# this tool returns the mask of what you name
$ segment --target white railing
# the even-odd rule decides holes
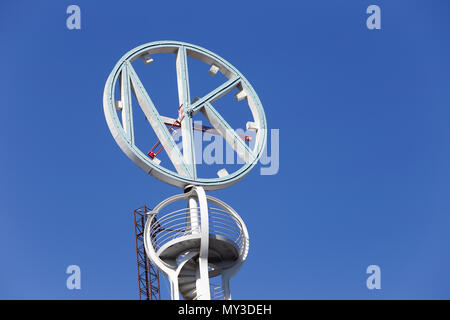
[[[151,218],[151,229],[150,236],[152,240],[152,244],[156,252],[162,246],[166,243],[172,240],[186,235],[190,235],[196,232],[199,232],[199,226],[192,228],[191,223],[188,221],[191,217],[191,213],[194,209],[199,213],[199,209],[195,208],[185,208],[171,212],[158,218],[156,217]],[[198,221],[200,218],[198,214]]]
[[[210,286],[210,292],[211,300],[225,300],[225,294],[224,290],[221,285],[211,283]]]
[[[174,239],[189,235],[200,233],[202,222],[200,218],[200,208],[184,208],[159,216],[150,217],[151,221],[151,228],[150,236],[152,240],[152,245],[156,252],[165,244]],[[236,245],[240,255],[245,254],[248,249],[248,242],[243,231],[243,227],[238,219],[224,209],[214,207],[210,207],[208,211],[209,223],[209,231],[210,235],[215,235],[222,236]]]

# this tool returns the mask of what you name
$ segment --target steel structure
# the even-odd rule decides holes
[[[125,54],[116,65],[107,80],[104,91],[103,101],[105,116],[110,130],[117,143],[128,157],[147,173],[164,182],[183,188],[189,185],[203,186],[207,191],[225,188],[237,182],[250,172],[262,155],[266,143],[267,129],[265,114],[258,96],[248,81],[237,69],[224,59],[205,49],[188,43],[172,41],[161,41],[146,44],[138,47]],[[194,145],[193,140],[193,124],[192,117],[200,111],[245,163],[235,172],[229,173],[224,170],[219,170],[218,177],[204,178],[197,177]],[[178,85],[179,107],[182,111],[177,120],[160,114],[143,85],[132,64],[142,60],[148,64],[154,61],[152,54],[169,53],[176,55],[176,65]],[[213,103],[234,89],[238,90],[235,98],[239,101],[246,100],[253,118],[246,123],[246,128],[255,132],[254,149],[250,148],[213,106]],[[135,144],[133,117],[132,94],[134,94],[141,108],[176,170],[172,171],[153,158],[148,156],[146,151],[141,151]],[[217,88],[195,101],[191,101],[189,89],[189,79],[187,61],[188,56],[211,65],[210,74],[222,73],[228,80]],[[179,149],[165,123],[174,123],[178,120],[180,124],[183,147],[183,154]],[[117,81],[120,85],[120,100],[115,100],[115,90]]]
[[[144,240],[146,251],[150,258],[164,274],[168,276],[171,286],[171,293],[172,299],[184,298],[189,300],[196,299],[231,299],[229,280],[240,268],[247,257],[249,245],[249,237],[246,226],[241,218],[230,206],[218,199],[206,195],[202,187],[194,186],[182,194],[171,197],[158,204],[150,213],[151,218],[145,227]],[[165,212],[164,208],[175,203],[180,203],[182,208],[171,212]],[[208,279],[220,277],[219,284],[211,286]],[[189,206],[185,207],[187,201]]]
[[[145,206],[143,206],[133,211],[135,232],[136,253],[137,263],[138,284],[139,296],[139,300],[160,300],[160,294],[159,271],[148,258],[145,252],[144,242],[143,239],[145,224],[147,220],[147,213],[151,211]]]
[[[256,93],[246,78],[233,66],[223,58],[203,48],[188,43],[173,41],[160,41],[145,44],[126,53],[114,67],[105,84],[103,103],[105,115],[109,128],[115,140],[125,154],[147,173],[166,183],[183,188],[184,193],[166,199],[149,212],[143,211],[148,217],[145,223],[145,229],[138,232],[145,246],[145,251],[152,262],[170,279],[172,299],[231,299],[229,280],[241,268],[248,254],[249,238],[246,226],[238,214],[224,202],[205,194],[205,190],[216,190],[231,186],[246,176],[259,160],[266,145],[267,125],[263,107]],[[137,63],[152,64],[158,54],[175,54],[179,104],[176,119],[161,115],[143,85],[133,66]],[[220,135],[243,161],[242,166],[230,174],[225,168],[219,170],[216,177],[200,178],[197,174],[197,162],[195,158],[196,152],[193,137],[193,130],[207,131]],[[246,129],[255,132],[253,146],[247,144],[251,137],[238,134],[213,106],[216,101],[231,91],[237,91],[235,96],[238,101],[246,101],[252,118],[246,122]],[[188,57],[196,59],[210,66],[209,72],[213,77],[220,71],[227,79],[224,83],[202,97],[191,100],[189,86]],[[134,95],[148,122],[159,140],[149,152],[142,151],[136,146],[133,119],[132,95]],[[196,128],[192,118],[196,113],[202,113],[213,127]],[[163,149],[166,153],[175,171],[156,157]],[[174,136],[179,129],[182,137],[182,152],[175,142]],[[140,252],[137,260],[147,261]],[[146,276],[144,263],[144,272],[143,285]],[[120,92],[115,92],[117,83]],[[168,211],[176,206],[178,210]]]

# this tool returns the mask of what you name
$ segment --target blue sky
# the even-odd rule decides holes
[[[245,219],[252,242],[247,262],[231,283],[233,299],[450,299],[450,234],[448,230],[450,223],[450,130],[448,125],[450,114],[450,26],[448,1],[382,1],[378,0],[264,1],[80,1],[3,1],[0,5],[1,72],[0,179],[0,299],[137,299],[137,285],[132,210],[144,204],[151,206],[180,191],[145,174],[123,154],[114,141],[104,120],[102,97],[104,84],[115,63],[129,50],[143,43],[160,40],[181,40],[205,47],[233,63],[252,83],[264,106],[269,128],[280,129],[280,170],[276,176],[260,176],[258,166],[244,180],[228,189],[209,193],[229,203]],[[82,290],[66,290],[66,266],[78,264],[82,272]],[[81,31],[66,29],[66,7],[71,4],[80,5],[82,17]],[[381,6],[382,30],[367,30],[365,9],[372,4]],[[365,269],[373,263],[381,267],[381,290],[367,290]],[[167,283],[163,283],[163,293],[167,293]]]

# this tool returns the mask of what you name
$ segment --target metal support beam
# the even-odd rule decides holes
[[[201,111],[205,117],[212,125],[223,137],[229,145],[233,148],[240,158],[246,162],[250,162],[255,161],[255,157],[252,150],[248,147],[246,143],[242,140],[225,120],[209,102],[205,102],[203,110],[202,108]]]
[[[183,116],[181,120],[182,141],[183,149],[183,157],[192,174],[194,179],[196,176],[196,170],[194,146],[193,133],[193,128],[192,119],[188,111],[190,104],[190,95],[189,82],[186,47],[182,46],[177,51],[176,63],[177,77],[179,103],[183,110]]]
[[[124,66],[121,72],[121,79],[120,83],[121,93],[121,104],[120,102],[122,113],[122,125],[126,134],[127,139],[134,145],[134,131],[132,110],[131,95],[130,84],[129,71],[127,66]]]
[[[144,245],[143,236],[147,215],[146,213],[150,210],[145,206],[135,209],[133,213],[134,217],[135,235],[136,250],[137,264],[138,280],[139,300],[160,300],[159,270],[151,263],[146,254]]]
[[[129,62],[125,62],[129,71],[132,87],[139,104],[154,131],[157,136],[178,173],[192,178],[193,176],[192,170],[186,163],[182,155],[171,134],[166,127],[158,112],[148,94],[130,63]]]
[[[240,83],[241,79],[238,77],[234,77],[223,84],[203,97],[194,102],[190,109],[192,115],[194,115],[199,112],[205,103],[210,102],[208,103],[213,103],[233,89]]]
[[[195,188],[198,199],[200,211],[201,231],[201,239],[199,255],[198,261],[199,265],[198,274],[198,280],[196,281],[197,293],[197,300],[211,300],[209,278],[208,259],[209,245],[209,219],[207,199],[204,189],[202,187],[196,186]]]

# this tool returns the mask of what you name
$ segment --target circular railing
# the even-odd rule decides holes
[[[211,300],[224,300],[225,298],[225,294],[224,290],[221,285],[211,283],[210,286],[210,290]]]
[[[153,247],[156,252],[167,243],[173,240],[184,236],[200,234],[202,224],[199,207],[181,209],[159,216],[155,215],[151,217],[150,234],[151,242]],[[244,233],[244,229],[239,219],[230,212],[224,209],[215,207],[208,208],[209,232],[210,235],[214,235],[221,236],[232,242],[237,247],[240,256],[246,254],[248,249],[248,240]]]

